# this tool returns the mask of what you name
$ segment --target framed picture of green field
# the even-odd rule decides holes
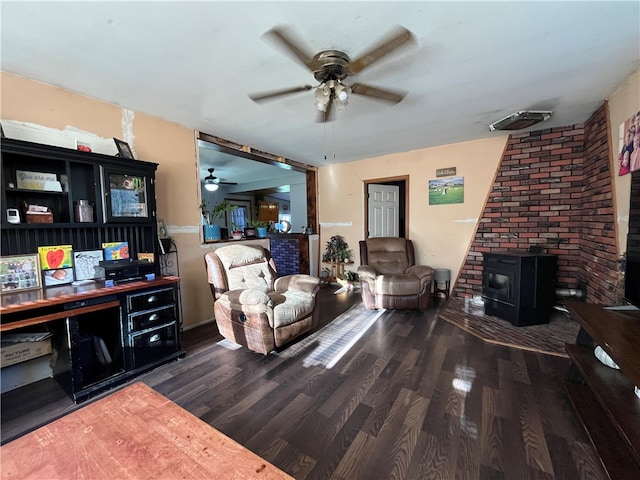
[[[438,205],[464,203],[464,177],[451,177],[447,178],[441,178],[433,180],[429,180],[429,205]]]

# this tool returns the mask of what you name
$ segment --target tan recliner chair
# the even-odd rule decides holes
[[[415,265],[414,249],[411,241],[403,238],[393,237],[378,237],[359,241],[361,264],[357,271],[359,277],[363,302],[367,309],[426,309],[430,304],[433,269],[428,266]]]
[[[266,354],[314,328],[318,323],[318,311],[316,297],[320,287],[320,279],[304,274],[290,275],[277,278],[276,267],[269,251],[261,247],[238,244],[222,247],[205,255],[205,262],[208,279],[214,300],[214,315],[220,334],[230,340],[258,353]]]

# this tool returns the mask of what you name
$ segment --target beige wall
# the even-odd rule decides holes
[[[468,248],[475,232],[477,224],[502,156],[509,135],[497,134],[487,139],[419,150],[319,168],[319,217],[321,225],[321,251],[331,235],[342,235],[354,252],[355,263],[346,270],[355,270],[359,264],[358,241],[364,238],[365,218],[366,211],[365,204],[364,181],[399,176],[408,176],[408,217],[409,229],[407,235],[414,243],[417,262],[435,267],[451,269],[452,275],[452,286],[464,262]],[[464,203],[458,204],[429,206],[428,201],[428,181],[436,178],[436,169],[456,166],[456,176],[464,177]]]
[[[353,250],[356,263],[350,269],[354,270],[359,261],[358,241],[364,237],[364,180],[409,175],[408,194],[409,236],[415,243],[418,262],[452,270],[452,281],[456,278],[463,263],[507,140],[504,134],[489,134],[487,139],[390,155],[332,166],[319,169],[319,219],[321,223],[321,252],[329,237],[336,234],[343,235]],[[199,204],[200,200],[195,131],[179,125],[136,112],[133,119],[134,149],[140,159],[158,163],[157,184],[158,216],[164,220],[178,247],[185,329],[205,322],[212,317],[212,301],[204,271],[203,254],[211,248],[201,244]],[[122,108],[58,88],[2,72],[0,76],[2,119],[28,122],[61,130],[70,126],[106,138],[126,138],[122,125]],[[457,176],[465,177],[465,200],[464,204],[428,206],[428,180],[435,178],[436,168],[457,167]],[[640,108],[639,77],[637,72],[610,96],[609,103],[612,137],[616,146],[617,126]],[[628,207],[628,177],[617,177],[617,200],[621,210]]]
[[[186,328],[205,321],[212,317],[212,300],[204,272],[203,254],[205,250],[200,241],[199,186],[195,132],[180,125],[135,112],[132,132],[135,138],[131,146],[137,154],[137,158],[159,164],[157,172],[157,215],[165,221],[178,248],[184,324]],[[122,108],[81,95],[3,72],[0,77],[1,119],[31,123],[59,130],[70,128],[92,133],[104,138],[127,138],[122,126]]]
[[[618,251],[622,253],[626,252],[626,237],[628,229],[628,221],[631,175],[619,176],[617,173],[619,168],[618,163],[618,154],[620,150],[619,135],[619,128],[622,123],[633,115],[640,111],[640,70],[638,70],[610,95],[608,102],[610,128],[612,171],[614,178],[614,190],[617,214],[618,228],[617,232],[618,240]]]

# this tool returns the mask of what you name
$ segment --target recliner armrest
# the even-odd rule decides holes
[[[433,276],[433,268],[428,266],[420,265],[415,265],[408,268],[405,273],[409,275],[415,276],[421,279],[421,281],[431,281]]]
[[[362,265],[358,267],[357,272],[358,276],[360,280],[369,280],[367,279],[373,280],[374,278],[378,276],[378,272],[372,267],[368,265]]]
[[[303,291],[314,295],[319,288],[320,282],[318,278],[305,274],[295,274],[293,275],[289,275],[277,278],[274,283],[274,290],[278,292],[295,291]]]

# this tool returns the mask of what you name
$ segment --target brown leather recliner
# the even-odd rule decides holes
[[[261,247],[238,244],[222,247],[205,255],[205,264],[209,283],[214,300],[214,315],[220,334],[230,340],[258,353],[266,354],[314,328],[318,323],[318,312],[316,296],[320,288],[320,282],[318,278],[303,274],[289,275],[278,278],[275,264],[268,250]]]
[[[359,277],[363,302],[367,309],[425,309],[430,305],[433,270],[430,266],[415,265],[414,249],[411,240],[395,237],[377,237],[359,241],[361,264],[357,271]]]

